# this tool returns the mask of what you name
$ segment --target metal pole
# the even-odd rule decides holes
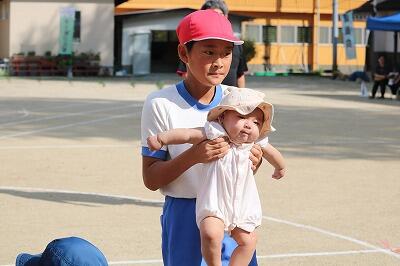
[[[338,2],[337,0],[333,0],[333,10],[332,19],[333,23],[332,34],[332,42],[333,58],[332,69],[334,78],[338,69],[337,62],[337,52],[338,32]]]
[[[394,63],[393,67],[397,69],[397,60],[398,44],[398,33],[396,30],[394,33]]]
[[[319,69],[319,41],[320,31],[319,33],[320,27],[320,0],[316,0],[317,10],[317,27],[315,39],[316,39],[316,48],[315,52],[316,60],[315,59],[317,69]]]

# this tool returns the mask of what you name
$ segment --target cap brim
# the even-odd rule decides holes
[[[245,42],[238,39],[231,39],[219,37],[213,37],[209,36],[211,37],[198,38],[190,40],[193,41],[199,41],[208,40],[212,39],[221,40],[233,43],[235,45],[241,45]],[[186,41],[185,45],[187,43]]]
[[[32,255],[24,253],[22,253],[18,255],[16,259],[16,266],[39,266],[39,262],[41,257],[41,254],[36,255]]]

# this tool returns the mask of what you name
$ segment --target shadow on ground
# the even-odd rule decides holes
[[[153,201],[145,201],[145,200],[119,196],[113,196],[93,194],[87,194],[75,192],[42,191],[26,191],[10,188],[0,188],[0,193],[23,198],[38,200],[55,202],[59,203],[76,205],[80,205],[92,207],[96,207],[98,204],[103,205],[132,205],[152,207],[162,207],[164,203]]]
[[[366,158],[384,160],[392,160],[400,157],[400,117],[398,112],[378,111],[367,108],[350,108],[314,107],[275,105],[274,126],[279,130],[270,136],[271,143],[283,149],[285,156],[343,159],[353,159]],[[140,118],[143,105],[143,101],[100,99],[22,98],[17,98],[8,97],[1,100],[0,107],[0,144],[6,145],[7,140],[24,139],[32,139],[40,137],[83,141],[94,138],[98,138],[129,142],[140,140]],[[266,88],[264,90],[289,90],[294,93],[316,98],[326,98],[350,102],[363,102],[399,106],[400,101],[390,100],[376,100],[372,101],[347,93],[357,88],[358,84],[354,82],[333,81],[325,78],[307,77],[292,77],[248,77],[249,86]],[[136,78],[142,82],[154,82],[158,80],[178,81],[175,76],[167,75]],[[120,82],[114,78],[111,82]],[[327,93],[318,93],[322,90]]]

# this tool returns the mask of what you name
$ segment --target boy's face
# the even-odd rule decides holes
[[[236,111],[228,110],[224,112],[221,116],[221,122],[223,126],[228,134],[231,140],[236,144],[249,143],[256,141],[259,137],[262,126],[263,120],[263,112],[257,107],[253,112],[247,115],[242,115]]]
[[[213,39],[200,41],[195,42],[190,52],[186,52],[185,63],[187,63],[188,73],[188,78],[194,78],[202,84],[209,86],[214,86],[221,83],[228,74],[232,59],[233,43],[226,41]]]

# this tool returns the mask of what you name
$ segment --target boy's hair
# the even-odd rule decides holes
[[[190,53],[191,49],[192,49],[194,44],[196,41],[190,41],[184,45],[186,46],[188,52]]]
[[[208,0],[202,5],[201,10],[212,9],[218,9],[222,11],[225,16],[227,16],[229,11],[228,12],[228,8],[224,0]]]

